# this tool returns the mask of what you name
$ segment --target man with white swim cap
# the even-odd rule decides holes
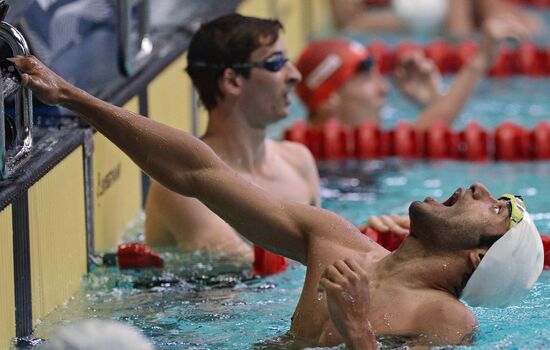
[[[71,85],[32,56],[11,58],[20,71],[22,85],[31,89],[36,97],[48,104],[59,104],[78,114],[127,154],[146,172],[166,187],[183,195],[198,199],[248,239],[263,248],[303,263],[307,269],[302,293],[292,319],[290,332],[296,337],[320,346],[332,346],[345,342],[352,348],[368,349],[377,347],[375,336],[416,336],[417,343],[431,346],[467,343],[478,324],[475,316],[459,299],[469,279],[487,256],[493,255],[489,248],[504,238],[504,245],[509,247],[507,233],[513,238],[526,232],[534,237],[534,229],[527,215],[510,231],[510,222],[515,207],[510,198],[496,200],[482,184],[474,184],[467,188],[460,188],[442,204],[431,198],[414,202],[409,207],[411,229],[409,235],[397,250],[391,253],[359,232],[355,226],[336,214],[317,207],[281,200],[246,180],[222,161],[205,143],[189,134],[104,102]],[[533,267],[525,281],[504,273],[504,278],[512,278],[512,294],[519,295],[529,288],[540,272],[538,263],[531,264],[520,256],[541,254],[542,247],[519,248],[520,262]],[[484,301],[483,288],[473,283],[466,296]],[[514,264],[516,246],[512,244],[513,249],[508,264]],[[523,291],[516,293],[515,288],[519,282]],[[320,295],[319,284],[325,289]],[[505,283],[498,288],[509,288]]]
[[[358,42],[338,38],[313,41],[303,49],[296,62],[296,66],[303,76],[296,88],[296,92],[307,109],[309,122],[313,125],[319,126],[331,119],[338,119],[344,126],[355,127],[366,121],[378,124],[382,122],[381,110],[386,104],[386,97],[390,88],[388,82],[378,69],[376,60],[366,47]],[[410,50],[399,57],[395,71],[396,82],[404,96],[421,108],[416,118],[411,121],[412,126],[419,130],[427,129],[436,121],[449,125],[458,117],[463,107],[491,66],[501,42],[507,38],[521,39],[526,37],[527,29],[518,22],[505,18],[494,18],[485,23],[478,50],[456,75],[447,93],[440,95],[441,76],[433,61],[427,58],[421,50]]]
[[[540,235],[521,198],[510,194],[503,194],[500,199],[507,201],[510,215],[510,229],[490,247],[463,289],[461,297],[472,306],[503,307],[516,303],[522,299],[533,286],[543,269],[544,261],[544,252]]]

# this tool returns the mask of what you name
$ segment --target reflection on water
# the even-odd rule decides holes
[[[113,267],[97,267],[84,279],[83,288],[69,303],[48,315],[37,327],[35,336],[47,338],[54,328],[67,322],[92,317],[113,318],[125,321],[140,328],[161,349],[223,349],[232,348],[285,349],[300,348],[311,345],[284,335],[290,327],[290,320],[302,288],[306,268],[297,264],[291,264],[287,272],[264,278],[251,278],[249,266],[234,262],[234,257],[218,254],[190,253],[185,254],[173,249],[160,252],[166,267],[162,270],[134,271],[120,271]],[[382,213],[406,213],[410,201],[430,196],[442,201],[459,186],[466,186],[475,181],[485,183],[494,194],[508,191],[523,195],[540,231],[550,234],[550,188],[546,185],[550,174],[550,162],[526,163],[467,163],[447,161],[433,162],[405,162],[394,158],[382,162],[365,163],[353,162],[341,165],[350,173],[338,173],[335,164],[322,164],[324,193],[332,193],[324,199],[324,207],[337,211],[356,224],[361,223],[370,215]],[[547,314],[550,303],[550,275],[545,271],[527,298],[517,306],[500,309],[472,308],[480,323],[473,349],[516,348],[547,348],[550,337],[550,319]],[[380,347],[386,349],[404,348],[411,340],[384,337],[380,339]],[[141,237],[142,219],[137,221],[127,239]]]
[[[36,326],[35,337],[47,338],[57,326],[71,321],[92,317],[120,319],[138,327],[161,349],[204,348],[240,348],[265,339],[283,335],[289,328],[289,322],[303,283],[304,269],[297,265],[291,265],[288,272],[271,278],[252,278],[249,267],[233,263],[227,256],[216,254],[180,253],[173,249],[160,252],[166,263],[165,270],[121,271],[114,267],[97,267],[83,280],[83,288],[67,304],[53,311]]]

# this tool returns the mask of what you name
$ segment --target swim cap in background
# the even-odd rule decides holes
[[[42,345],[38,347],[38,350],[111,350],[115,349],[120,350],[154,350],[155,348],[143,334],[135,327],[121,321],[98,319],[86,319],[59,327],[49,339]]]
[[[448,0],[417,0],[413,1],[409,0],[392,0],[392,7],[399,18],[406,23],[409,29],[418,32],[429,32],[437,30],[441,25],[446,17],[448,12]]]
[[[528,212],[521,198],[507,194],[499,198],[507,200],[511,209],[510,228],[506,233],[491,246],[468,281],[460,297],[472,306],[497,307],[504,307],[517,303],[523,299],[536,282],[543,269],[544,259],[544,251],[539,233]]]
[[[315,112],[320,105],[325,101],[347,81],[353,77],[361,70],[368,70],[373,63],[372,58],[369,54],[367,48],[359,43],[341,39],[327,39],[313,42],[306,46],[300,55],[296,63],[296,66],[302,75],[302,80],[297,86],[296,91],[302,102],[306,105],[310,112]]]

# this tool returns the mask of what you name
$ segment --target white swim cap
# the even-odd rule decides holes
[[[63,326],[56,330],[52,337],[41,346],[38,350],[140,350],[154,350],[154,346],[142,335],[138,329],[125,323],[113,320],[93,319],[88,319]]]
[[[519,223],[513,219],[517,210],[517,206],[512,216],[511,224],[512,228],[507,232],[491,246],[468,281],[460,297],[472,306],[503,307],[517,303],[523,299],[536,282],[543,269],[544,259],[544,251],[540,235],[528,212],[518,205],[523,217]],[[505,199],[514,196],[504,195]],[[522,206],[524,202],[518,201]]]
[[[392,5],[398,17],[406,23],[411,30],[421,32],[432,31],[438,28],[444,20],[448,10],[448,0],[392,0]]]

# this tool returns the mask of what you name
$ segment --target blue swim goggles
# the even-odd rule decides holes
[[[189,66],[194,67],[212,68],[219,69],[227,68],[238,69],[261,68],[272,72],[276,72],[280,71],[289,60],[284,53],[274,53],[263,61],[257,62],[231,63],[212,63],[201,61],[189,61]]]
[[[509,228],[512,228],[521,222],[523,218],[526,211],[526,207],[524,203],[523,198],[519,196],[506,193],[499,197],[499,200],[504,200],[508,206],[508,210],[510,214],[510,224]]]

